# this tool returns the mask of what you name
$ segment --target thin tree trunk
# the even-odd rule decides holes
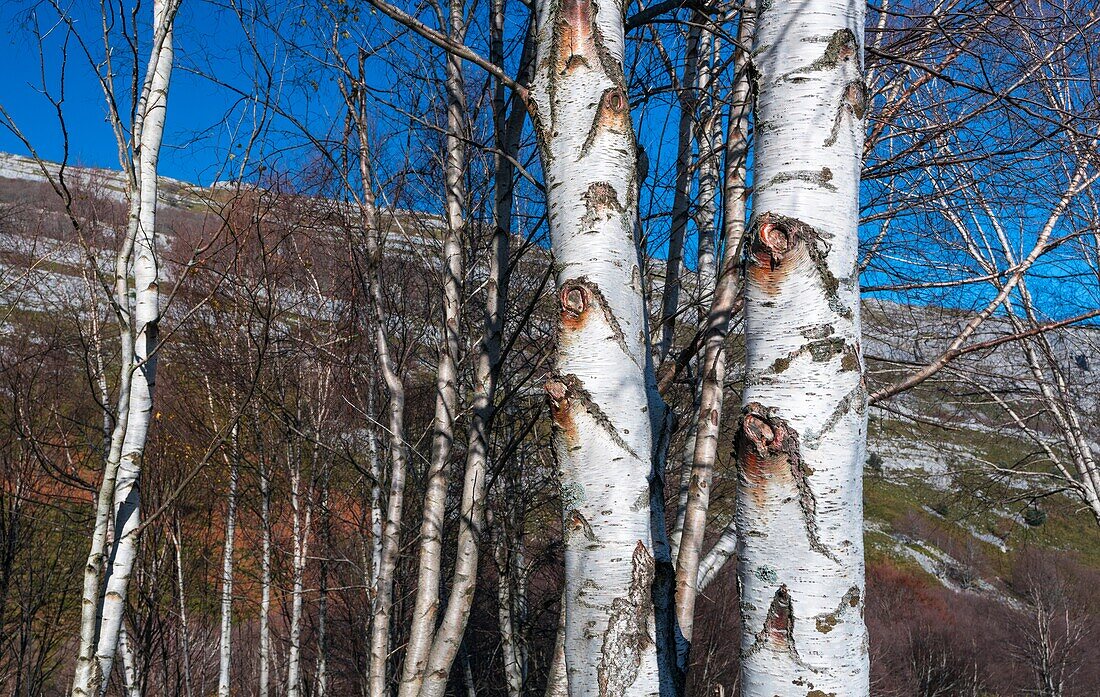
[[[383,281],[381,273],[382,254],[370,165],[365,94],[360,86],[348,105],[354,122],[359,143],[359,164],[362,187],[360,211],[368,264],[365,275],[368,290],[367,297],[374,328],[375,347],[380,371],[388,392],[388,426],[390,447],[390,487],[381,539],[381,545],[378,571],[374,580],[368,687],[370,697],[384,697],[389,694],[387,679],[387,667],[390,650],[390,630],[393,600],[393,581],[399,547],[407,464],[404,424],[405,391],[403,382],[394,369],[386,336],[381,285]],[[360,53],[359,86],[364,84],[365,56]]]
[[[559,611],[558,627],[555,635],[554,650],[549,668],[546,688],[543,697],[569,697],[565,650],[566,618],[565,600],[563,591],[562,605]]]
[[[322,533],[321,537],[323,548],[318,562],[319,570],[319,581],[317,615],[317,652],[315,697],[326,697],[328,684],[327,657],[327,615],[329,591],[329,559],[332,552],[332,533],[331,514],[329,508],[329,474],[327,467],[323,477],[321,496]]]
[[[861,474],[865,454],[867,397],[862,377],[857,260],[860,164],[867,100],[862,61],[864,5],[826,0],[770,3],[758,15],[753,57],[758,73],[753,221],[749,227],[745,314],[747,377],[738,432],[739,486],[737,496],[742,629],[741,693],[744,697],[805,696],[811,683],[816,692],[857,697],[869,694],[867,634],[863,619],[864,583]]]
[[[272,571],[271,488],[269,469],[263,451],[259,455],[259,470],[261,497],[261,528],[262,546],[261,569],[261,593],[259,626],[259,697],[270,697],[270,671],[271,641],[270,618]]]
[[[175,555],[177,578],[176,578],[179,603],[180,631],[180,651],[182,655],[184,689],[186,697],[192,697],[190,654],[190,634],[185,592],[182,558],[181,540],[182,536],[178,516],[175,522],[175,531],[172,537]]]
[[[232,438],[234,452],[230,462],[230,473],[224,547],[222,559],[219,658],[218,697],[229,697],[230,692],[231,645],[232,637],[232,615],[234,560],[234,544],[236,524],[238,473],[237,442],[237,426],[233,425]]]
[[[502,88],[498,85],[495,102],[498,154],[496,161],[494,228],[484,319],[485,331],[480,343],[475,371],[475,390],[467,436],[467,451],[455,562],[450,593],[440,626],[433,640],[420,693],[420,697],[443,697],[454,661],[460,649],[472,606],[476,587],[481,540],[485,523],[485,505],[488,476],[489,430],[495,411],[494,398],[501,365],[502,341],[510,275],[509,264],[514,169],[510,159],[517,152],[525,113],[520,105],[515,106],[506,121],[503,117]],[[526,47],[521,58],[521,75],[526,74],[529,52]],[[502,21],[501,4],[494,4],[496,21]]]
[[[135,124],[137,189],[131,191],[140,201],[132,258],[135,300],[133,316],[134,333],[133,364],[123,369],[132,371],[125,434],[114,484],[114,537],[100,601],[100,618],[96,651],[99,681],[74,686],[73,695],[105,694],[114,660],[125,607],[129,580],[137,550],[137,531],[140,521],[138,479],[151,417],[157,358],[157,333],[159,317],[159,270],[156,249],[157,168],[163,132],[168,91],[173,59],[172,26],[178,3],[171,0],[155,0],[153,7],[154,44],[147,73],[148,90],[144,90],[139,112],[142,116],[140,124]]]
[[[659,324],[660,336],[654,348],[654,359],[657,364],[661,363],[667,355],[673,343],[678,314],[681,283],[680,277],[683,264],[683,249],[686,230],[690,215],[691,192],[694,168],[693,145],[693,136],[697,115],[698,98],[696,88],[699,64],[699,50],[700,34],[706,18],[699,13],[693,13],[693,20],[688,29],[683,72],[679,87],[679,118],[675,183],[668,248],[666,259],[661,309]]]
[[[129,697],[141,697],[142,693],[137,663],[133,648],[124,626],[119,632],[119,652],[122,657],[122,672],[125,694]]]
[[[539,25],[535,80],[532,85],[534,122],[546,181],[548,221],[556,267],[561,315],[555,372],[546,385],[554,424],[554,454],[560,473],[565,543],[565,656],[570,697],[657,695],[659,686],[651,589],[655,571],[650,524],[651,428],[641,271],[633,234],[638,194],[636,145],[622,63],[625,48],[622,11],[615,3],[597,5],[586,0],[560,3],[542,0],[538,8]]]
[[[685,505],[684,524],[676,559],[676,612],[679,629],[689,648],[693,633],[693,623],[699,566],[704,538],[712,479],[718,451],[718,442],[721,426],[726,366],[726,341],[731,321],[736,308],[741,246],[745,224],[746,135],[750,103],[749,64],[747,51],[738,49],[735,60],[735,84],[731,99],[726,178],[722,266],[707,315],[699,401],[696,415],[689,483]],[[753,6],[745,5],[742,10],[738,41],[741,46],[750,45],[755,20]],[[688,657],[685,652],[678,664],[680,672],[686,672]]]
[[[509,697],[521,697],[523,688],[523,676],[520,666],[517,636],[517,619],[515,613],[515,599],[512,592],[512,575],[513,561],[509,547],[513,541],[507,536],[507,526],[501,525],[496,535],[494,554],[498,573],[497,596],[498,621],[501,635],[501,645],[505,683]]]
[[[301,642],[304,594],[304,577],[308,554],[308,549],[312,515],[312,499],[306,492],[304,502],[301,481],[301,451],[288,445],[288,458],[290,467],[293,547],[292,554],[292,590],[287,677],[287,697],[299,697],[302,691],[301,658],[302,647]]]
[[[447,109],[447,129],[444,146],[445,207],[447,228],[444,239],[443,308],[443,346],[440,352],[436,380],[436,399],[431,452],[420,534],[420,550],[417,587],[401,683],[398,693],[400,697],[415,697],[419,692],[436,628],[441,577],[443,532],[447,494],[447,468],[454,438],[454,422],[458,396],[456,367],[460,344],[460,297],[463,278],[463,267],[461,243],[464,232],[465,184],[465,140],[467,132],[465,86],[461,59],[449,52],[445,58]],[[464,0],[450,0],[448,8],[449,20],[448,36],[457,44],[462,44],[465,34]]]

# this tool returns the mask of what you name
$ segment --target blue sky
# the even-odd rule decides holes
[[[204,184],[230,176],[222,169],[247,138],[253,116],[240,92],[248,94],[266,62],[285,84],[278,102],[317,137],[324,137],[342,122],[340,99],[332,82],[332,70],[318,71],[316,62],[286,57],[287,44],[303,55],[320,52],[325,29],[315,26],[317,8],[308,1],[255,3],[252,8],[263,15],[246,19],[256,38],[262,62],[247,50],[239,19],[219,3],[184,2],[176,23],[176,56],[160,170],[161,175]],[[44,158],[58,161],[64,156],[60,127],[54,107],[43,93],[43,83],[54,97],[61,95],[61,57],[67,45],[70,58],[65,70],[63,109],[70,142],[69,162],[79,165],[118,168],[117,146],[106,119],[105,99],[87,60],[49,7],[33,0],[0,0],[0,103]],[[437,97],[427,79],[437,69],[438,51],[420,53],[410,37],[388,44],[393,24],[364,15],[358,34],[350,37],[345,47],[388,45],[368,64],[378,108],[374,114],[382,155],[403,168],[408,151],[420,152],[424,161],[412,163],[415,207],[433,207],[441,189],[430,159],[435,134],[413,119],[431,120]],[[658,96],[634,112],[658,181],[665,182],[675,157],[676,110],[669,94]],[[260,158],[280,170],[294,172],[312,157],[299,128],[284,118],[273,118]],[[69,0],[68,8],[96,61],[103,53],[98,3],[93,0]],[[10,131],[0,127],[0,151],[23,153],[27,150]],[[955,293],[954,303],[979,300],[988,289],[971,287]],[[917,250],[928,244],[922,222],[914,222],[911,243]],[[667,190],[652,192],[648,204],[667,211]],[[268,25],[292,40],[262,45]],[[471,87],[483,84],[484,72],[467,64],[467,79]],[[484,29],[474,26],[467,41],[484,51]],[[509,32],[520,31],[524,12],[517,12]],[[394,57],[409,71],[395,80]],[[664,216],[650,223],[659,235],[666,226]],[[1027,207],[1015,215],[1023,221],[1035,213]],[[116,70],[127,71],[123,56],[116,55]],[[872,285],[879,280],[873,269],[863,279]],[[694,255],[690,234],[686,258],[691,265]],[[218,85],[202,75],[215,75],[230,86]],[[44,75],[40,63],[40,34],[46,63]],[[628,70],[653,71],[653,66],[629,65]],[[865,189],[865,202],[874,200],[873,192]],[[993,123],[993,133],[1004,132],[1004,126]],[[873,238],[877,225],[862,232]],[[982,122],[980,130],[986,140],[989,132]],[[151,2],[146,2],[142,12],[151,13]],[[649,251],[662,257],[661,247]]]
[[[60,52],[64,44],[64,28],[56,24],[51,10],[45,9],[35,15],[29,11],[31,3],[23,2],[0,2],[0,26],[5,28],[0,38],[0,64],[6,67],[0,74],[0,102],[41,155],[49,160],[60,160],[64,154],[62,132],[54,107],[43,93],[43,74],[38,47],[38,32],[44,37],[46,62],[45,85],[55,97],[62,93]],[[109,125],[102,91],[96,82],[90,67],[72,40],[67,43],[71,56],[65,71],[63,108],[70,145],[69,160],[75,164],[115,168],[119,167],[117,147]],[[173,77],[170,109],[161,168],[164,175],[184,179],[200,179],[213,163],[193,141],[186,124],[209,124],[211,113],[226,101],[209,83],[187,72],[177,72]],[[102,50],[92,14],[82,16],[77,1],[75,15],[98,52]],[[25,154],[27,148],[7,129],[0,129],[0,150]],[[183,35],[188,38],[199,21],[184,5],[180,24],[189,25]]]

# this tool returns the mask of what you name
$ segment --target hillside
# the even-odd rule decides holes
[[[866,515],[865,538],[870,578],[868,609],[877,676],[890,671],[917,680],[939,680],[949,687],[929,695],[1002,694],[965,692],[963,683],[982,672],[982,685],[993,685],[995,668],[978,660],[975,645],[984,639],[977,632],[1004,632],[1006,624],[1034,616],[1037,587],[1030,574],[1040,574],[1050,585],[1092,583],[1073,596],[1074,621],[1095,628],[1100,617],[1100,528],[1079,503],[1042,478],[1009,473],[1036,448],[1007,427],[1002,414],[955,383],[929,383],[871,413],[864,491]],[[121,203],[122,181],[117,173],[100,170],[69,170],[79,195],[72,210],[90,224],[83,244],[77,241],[60,201],[32,161],[18,156],[0,154],[0,333],[11,339],[64,315],[85,316],[90,310],[89,255],[102,273],[110,273],[119,211],[104,208],[104,202]],[[872,385],[888,380],[900,365],[925,361],[942,348],[944,338],[923,330],[958,312],[869,299],[865,304],[865,348],[870,360]],[[168,278],[174,281],[187,267],[196,229],[204,240],[231,218],[232,186],[200,187],[164,179],[161,190]],[[438,255],[439,217],[407,211],[387,212],[388,259],[396,278],[427,278]],[[1054,335],[1053,344],[1090,405],[1097,405],[1095,366],[1100,366],[1096,330],[1069,330]],[[970,373],[987,375],[986,387],[1009,391],[1027,372],[1005,350],[976,353],[965,359]],[[724,435],[723,470],[715,486],[723,495],[713,504],[715,521],[729,520],[735,476],[728,455],[732,433]],[[317,298],[295,282],[276,289],[291,310],[277,321],[287,332]],[[420,356],[414,347],[431,339],[433,328],[418,325],[408,330],[408,366],[429,366],[433,358]],[[321,224],[309,243],[332,252],[329,263],[340,264],[339,236]],[[1097,651],[1079,654],[1078,679],[1100,679]],[[723,609],[732,574],[732,563],[704,602]],[[352,310],[330,296],[325,317],[334,321]],[[919,626],[940,643],[925,649],[912,644]],[[1005,330],[995,317],[975,338],[982,342]],[[731,670],[729,657],[713,658],[715,675]],[[326,207],[334,219],[342,213],[337,204],[311,202]],[[1000,637],[1002,653],[1017,640]],[[728,632],[728,625],[715,625],[704,631]],[[1001,675],[1026,675],[1024,668]],[[938,666],[942,674],[921,674]],[[413,398],[423,400],[423,385]],[[279,220],[290,230],[294,221]]]

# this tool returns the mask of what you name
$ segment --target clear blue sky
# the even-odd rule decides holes
[[[61,56],[68,48],[69,60],[65,70],[63,110],[70,143],[69,162],[81,165],[118,168],[118,150],[108,122],[104,97],[87,60],[74,40],[65,41],[64,27],[57,24],[55,12],[46,5],[33,14],[35,3],[29,0],[0,0],[0,87],[0,102],[44,159],[59,160],[64,156],[62,133],[55,109],[43,93],[43,75],[37,30],[43,37],[46,88],[57,97],[61,87]],[[173,75],[160,173],[168,177],[206,183],[212,180],[236,139],[235,126],[240,124],[241,111],[226,119],[240,100],[196,73],[215,67],[226,80],[245,87],[251,80],[240,72],[243,61],[234,55],[242,36],[236,17],[215,9],[212,4],[184,2],[177,19],[176,44],[177,67]],[[97,61],[103,54],[97,3],[91,0],[69,0],[70,10]],[[0,128],[0,151],[27,154],[27,148],[6,128]],[[119,72],[130,70],[123,57],[119,59]],[[145,2],[142,13],[150,14],[152,2]]]

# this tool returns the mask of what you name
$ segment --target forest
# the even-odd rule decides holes
[[[1100,677],[1100,7],[1090,0],[9,0],[0,7],[0,274],[0,695],[19,697],[1095,697]]]

